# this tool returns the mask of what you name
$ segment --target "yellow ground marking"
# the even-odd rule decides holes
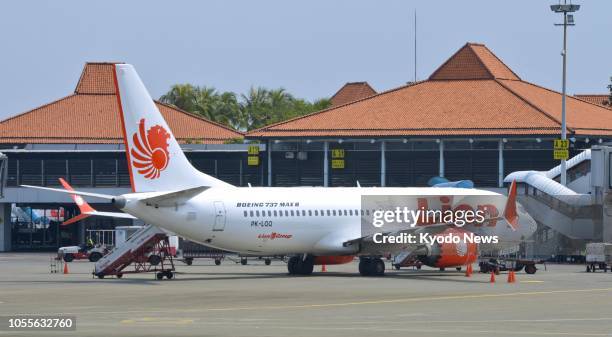
[[[407,298],[380,300],[361,301],[320,304],[290,305],[268,306],[244,307],[209,308],[205,311],[228,311],[251,310],[259,310],[266,309],[270,310],[279,309],[301,309],[316,308],[337,307],[363,305],[390,304],[397,303],[418,302],[447,300],[468,299],[498,298],[518,296],[529,296],[555,294],[572,293],[607,292],[612,291],[612,288],[596,288],[594,289],[584,289],[562,290],[545,291],[523,292],[484,294],[478,294],[458,295],[442,296]]]

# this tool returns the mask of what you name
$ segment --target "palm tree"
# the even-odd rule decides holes
[[[173,105],[183,110],[192,112],[195,106],[195,98],[197,94],[198,88],[190,84],[176,84],[171,87],[170,91],[160,97],[161,102]]]

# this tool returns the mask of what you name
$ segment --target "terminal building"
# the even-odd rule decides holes
[[[561,121],[561,97],[559,93],[525,81],[482,44],[468,43],[462,47],[425,80],[380,93],[364,82],[350,82],[333,96],[331,108],[305,116],[267,126],[244,134],[167,105],[156,102],[191,162],[201,170],[237,186],[370,186],[426,186],[432,177],[441,176],[450,180],[471,179],[478,188],[502,190],[507,173],[523,170],[547,170],[559,163],[552,156],[553,139],[559,138]],[[119,113],[112,78],[112,63],[87,63],[72,95],[0,122],[0,151],[5,155],[0,203],[0,251],[23,250],[52,250],[60,246],[82,242],[88,229],[112,228],[120,224],[127,224],[126,220],[89,218],[71,226],[58,226],[64,220],[78,212],[68,197],[49,192],[20,188],[21,184],[57,186],[59,177],[64,177],[74,186],[84,190],[110,194],[129,192],[129,180],[120,128]],[[607,106],[592,103],[585,99],[567,97],[567,132],[571,141],[570,156],[595,144],[608,142],[612,137],[612,115]],[[570,179],[586,169],[585,165],[570,172]],[[251,144],[236,144],[236,138],[244,138]],[[93,204],[101,210],[110,209],[104,204]]]
[[[479,188],[502,188],[505,175],[518,170],[547,170],[559,163],[553,159],[553,139],[560,138],[561,120],[561,94],[523,80],[483,44],[468,43],[462,47],[425,80],[380,93],[373,93],[354,101],[344,101],[324,111],[267,126],[247,133],[246,138],[260,141],[272,149],[268,154],[267,181],[270,186],[320,185],[325,186],[354,186],[359,182],[361,186],[426,186],[431,177],[440,176],[453,180],[470,179]],[[567,97],[567,134],[571,141],[570,156],[592,145],[607,142],[612,136],[612,115],[606,107],[589,100]],[[343,87],[344,94],[355,93],[365,86],[354,83]]]

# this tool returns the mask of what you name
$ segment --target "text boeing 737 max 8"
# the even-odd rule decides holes
[[[440,267],[459,266],[474,262],[479,248],[509,244],[514,245],[528,237],[535,231],[535,222],[516,201],[516,187],[513,182],[508,197],[486,190],[439,187],[429,188],[348,188],[298,187],[294,188],[248,187],[236,187],[198,171],[189,162],[133,67],[127,64],[116,64],[114,73],[116,89],[121,115],[127,159],[133,193],[118,196],[36,187],[78,195],[108,199],[118,208],[130,215],[194,241],[221,249],[255,255],[293,255],[287,266],[291,274],[310,274],[317,263],[342,263],[351,261],[354,255],[362,256],[359,269],[363,275],[383,275],[385,266],[379,256],[386,253],[408,252],[431,266]],[[384,201],[392,197],[404,197],[417,203],[413,209],[484,210],[485,221],[470,223],[458,228],[452,221],[421,221],[410,226],[386,228],[370,225],[376,208],[363,207],[363,198],[378,198]],[[435,242],[430,240],[411,242],[381,240],[408,234],[431,239],[445,235],[460,236],[467,233],[482,236],[496,235],[500,239],[496,243],[456,242]],[[94,215],[113,216],[110,212],[98,212]],[[380,231],[375,236],[369,229]]]

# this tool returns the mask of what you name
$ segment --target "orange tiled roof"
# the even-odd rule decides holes
[[[364,98],[374,95],[377,92],[366,82],[348,82],[331,97],[331,106],[334,107],[342,105]]]
[[[561,97],[558,93],[523,81],[488,49],[484,45],[468,43],[432,74],[429,80],[407,85],[347,104],[257,129],[246,134],[250,138],[281,137],[320,137],[455,136],[552,135],[560,134],[560,111]],[[612,135],[612,114],[605,108],[573,98],[568,98],[568,129],[570,133],[590,135]]]
[[[604,106],[608,108],[612,109],[612,102],[610,102],[610,95],[608,94],[577,94],[573,96],[587,102]]]
[[[112,75],[113,63],[87,63],[73,94],[19,115],[12,117],[0,122],[0,143],[67,143],[71,144],[80,143],[111,143],[115,144],[123,142],[119,113]],[[224,126],[160,102],[156,102],[157,106],[180,143],[190,140],[196,140],[203,143],[222,143],[230,138],[242,137],[241,133]]]

